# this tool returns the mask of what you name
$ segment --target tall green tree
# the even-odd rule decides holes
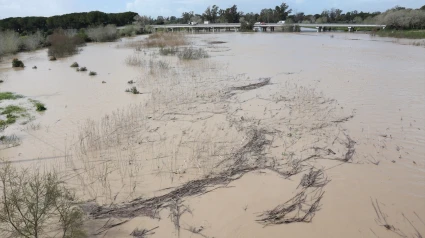
[[[276,10],[279,17],[279,20],[277,21],[282,20],[286,20],[286,19],[288,16],[292,11],[293,10],[288,8],[290,7],[284,2],[279,6],[276,6],[275,10]]]

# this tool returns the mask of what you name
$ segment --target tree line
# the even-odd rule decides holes
[[[203,13],[183,12],[180,17],[172,16],[167,17],[161,16],[154,18],[147,16],[137,16],[135,20],[144,25],[155,24],[159,25],[166,24],[186,24],[190,22],[194,22],[201,23],[205,21],[212,23],[242,23],[242,28],[252,29],[252,26],[257,22],[275,23],[282,20],[288,23],[333,23],[382,24],[391,29],[425,29],[425,5],[417,9],[413,9],[397,6],[384,12],[371,12],[355,11],[344,12],[343,10],[334,8],[326,10],[316,14],[306,14],[302,12],[293,11],[285,2],[272,8],[266,8],[257,13],[252,12],[246,13],[239,11],[237,5],[227,8],[221,9],[218,5],[208,6]]]
[[[241,23],[243,29],[251,29],[256,22],[260,22],[275,23],[282,20],[288,23],[354,23],[383,24],[392,29],[425,29],[425,5],[418,9],[410,9],[398,6],[383,12],[372,12],[354,11],[344,12],[343,10],[334,8],[315,14],[306,14],[303,12],[294,11],[284,2],[272,8],[265,8],[257,13],[252,12],[246,13],[238,10],[238,6],[234,5],[228,8],[221,8],[216,5],[208,6],[203,13],[188,12],[184,12],[179,16],[159,16],[155,18],[148,16],[139,16],[136,12],[113,13],[105,13],[98,11],[66,14],[49,17],[17,17],[7,18],[0,20],[0,31],[8,30],[12,30],[22,35],[32,34],[38,31],[46,32],[48,36],[57,28],[68,29],[80,29],[95,26],[112,24],[118,26],[126,25],[136,22],[142,25],[163,24],[186,24],[190,22],[196,22],[201,23],[205,21],[212,23]]]
[[[113,13],[106,13],[98,11],[93,11],[91,12],[74,13],[47,17],[13,17],[0,20],[0,30],[12,30],[22,35],[30,34],[39,30],[45,32],[53,32],[53,30],[58,28],[69,29],[77,29],[86,28],[90,26],[106,25],[111,24],[118,26],[130,24],[134,21],[134,17],[138,15],[136,12]]]

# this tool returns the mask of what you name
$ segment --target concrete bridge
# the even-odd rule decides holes
[[[223,30],[228,31],[239,31],[241,27],[241,23],[215,23],[211,24],[199,24],[195,25],[185,24],[179,24],[157,25],[150,25],[156,31],[159,29],[166,29],[173,32],[176,31],[186,30],[194,32],[198,32],[202,31],[207,32],[218,32]],[[385,29],[386,25],[366,24],[350,24],[346,23],[342,24],[337,23],[309,24],[298,23],[292,24],[264,23],[266,24],[255,24],[253,28],[258,28],[264,31],[271,30],[269,31],[274,31],[275,27],[290,26],[297,27],[295,26],[311,28],[316,28],[317,32],[321,32],[325,27],[329,28],[342,27],[348,27],[349,31],[353,31],[353,28],[364,28],[362,27],[371,28],[381,28]]]
[[[224,29],[226,31],[233,31],[237,32],[240,29],[241,25],[240,23],[214,23],[212,24],[199,24],[195,25],[185,24],[179,24],[157,25],[151,25],[151,26],[155,31],[159,29],[166,29],[173,32],[174,31],[188,30],[194,32],[198,32],[202,30],[208,32],[216,32],[220,31]]]

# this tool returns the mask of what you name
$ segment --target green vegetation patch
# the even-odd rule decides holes
[[[377,35],[381,37],[391,37],[398,38],[417,39],[425,39],[425,30],[380,30],[382,31],[377,31],[376,34]]]
[[[0,101],[5,100],[15,100],[20,98],[24,98],[23,97],[22,95],[15,94],[11,92],[0,92]]]
[[[5,128],[7,125],[14,124],[16,121],[20,116],[25,117],[30,116],[26,113],[26,109],[25,108],[14,105],[10,105],[5,108],[1,108],[0,111],[0,115],[6,115],[6,120],[1,120],[0,118],[0,130]]]
[[[15,105],[10,105],[8,106],[2,110],[0,114],[9,116],[10,115],[22,112],[25,112],[26,111],[25,108],[20,107]]]
[[[12,63],[12,67],[23,67],[21,68],[25,67],[23,62],[20,60],[16,58],[14,59],[13,59]]]
[[[39,112],[47,110],[48,109],[44,106],[46,105],[36,100],[30,99],[29,101],[33,103],[36,108],[36,111],[40,111]]]

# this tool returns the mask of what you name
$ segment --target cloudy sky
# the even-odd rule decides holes
[[[207,6],[215,4],[222,8],[226,8],[236,4],[239,10],[246,12],[258,12],[264,8],[271,8],[282,3],[282,0],[235,0],[231,1],[227,0],[0,0],[0,19],[9,17],[38,16],[49,16],[67,13],[98,10],[106,12],[114,12],[133,11],[143,15],[149,15],[155,17],[159,15],[166,16],[180,16],[182,12],[193,10],[198,13],[202,13]],[[284,0],[294,11],[303,12],[307,14],[318,13],[325,9],[335,8],[339,8],[345,11],[343,12],[355,10],[362,11],[383,11],[398,5],[411,8],[418,8],[425,5],[425,0],[288,0]]]

